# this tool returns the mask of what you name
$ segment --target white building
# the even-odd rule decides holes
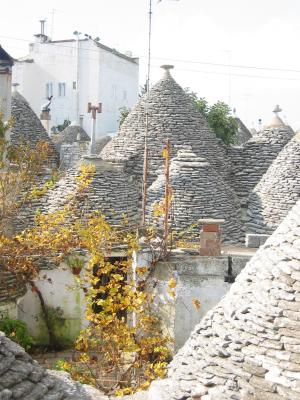
[[[90,38],[52,41],[43,33],[36,35],[36,42],[29,45],[29,55],[15,62],[13,69],[13,82],[19,84],[18,90],[29,102],[34,111],[39,115],[41,110],[41,106],[46,103],[48,97],[53,96],[51,107],[51,127],[62,123],[67,119],[71,121],[77,120],[89,134],[91,129],[91,115],[87,111],[88,102],[95,104],[102,103],[102,113],[97,115],[96,138],[106,134],[117,132],[121,106],[131,108],[138,100],[138,87],[139,63],[138,59],[118,52]]]

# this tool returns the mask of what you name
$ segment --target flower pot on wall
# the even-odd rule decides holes
[[[71,270],[74,275],[80,275],[82,268],[83,267],[73,267]]]

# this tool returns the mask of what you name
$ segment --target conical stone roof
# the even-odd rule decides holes
[[[291,140],[294,135],[294,133],[290,126],[284,124],[275,111],[275,116],[270,124],[247,141],[242,148],[233,146],[230,150],[230,155],[232,168],[231,173],[231,184],[239,196],[243,198],[247,198],[251,191],[256,185],[265,173],[270,165],[276,158],[279,153],[287,143]]]
[[[223,300],[205,316],[203,320],[196,326],[190,337],[174,358],[169,368],[168,379],[155,382],[150,388],[149,400],[189,400],[193,399],[218,400],[228,399],[243,400],[293,400],[300,399],[300,323],[299,318],[300,296],[300,202],[299,200],[287,217],[265,245],[259,249],[240,274]]]
[[[169,70],[170,66],[166,66],[166,71],[162,79],[154,85],[149,94],[149,129],[148,134],[149,162],[149,180],[150,184],[157,176],[157,170],[163,163],[162,154],[163,144],[166,138],[170,138],[172,148],[171,153],[174,158],[177,150],[186,145],[190,145],[195,153],[200,156],[205,156],[212,166],[224,177],[228,176],[229,170],[225,148],[221,142],[210,129],[201,113],[197,109],[193,101],[170,75]],[[105,159],[116,159],[124,162],[127,171],[133,174],[140,180],[143,173],[144,141],[146,126],[146,96],[145,94],[123,123],[116,137],[107,144],[100,155]]]
[[[112,225],[123,225],[126,217],[127,224],[133,227],[137,226],[139,219],[140,194],[132,177],[124,172],[121,166],[112,164],[101,160],[96,167],[96,171],[92,178],[91,183],[83,191],[79,191],[79,183],[78,179],[81,175],[81,170],[80,165],[73,167],[66,171],[64,176],[43,196],[38,197],[23,206],[14,220],[14,227],[17,232],[21,231],[34,225],[35,218],[37,211],[44,214],[62,210],[65,205],[72,203],[74,205],[70,218],[73,222],[77,219],[84,220],[91,216],[95,212],[99,212],[103,214],[108,222]],[[41,266],[45,269],[52,269],[56,267],[51,258],[41,260]]]
[[[72,144],[76,142],[88,142],[90,141],[90,137],[82,127],[76,123],[72,123],[61,132],[52,136],[52,139],[55,144],[56,148],[60,151],[61,144],[65,143],[68,144]]]
[[[226,220],[222,228],[222,237],[225,242],[237,242],[242,239],[240,206],[237,198],[233,191],[228,184],[224,182],[221,176],[214,170],[206,159],[198,157],[189,149],[178,150],[178,156],[171,160],[170,171],[170,180],[173,198],[172,203],[172,215],[174,219],[174,228],[176,232],[180,232],[184,231],[192,225],[196,224],[196,226],[191,232],[199,235],[200,229],[197,223],[200,218],[222,218]],[[148,190],[148,194],[149,216],[156,203],[164,199],[165,178],[162,172]]]
[[[246,225],[246,231],[250,233],[271,234],[278,226],[292,207],[300,197],[300,133],[297,133],[293,139],[288,143],[280,153],[251,193],[249,199],[248,217],[249,219]]]
[[[58,154],[53,143],[49,137],[41,122],[30,106],[26,99],[18,92],[13,92],[11,102],[12,110],[11,114],[13,119],[13,126],[11,130],[10,140],[13,145],[17,145],[24,141],[29,146],[35,147],[39,141],[45,141],[49,143],[52,149],[52,153],[49,160],[57,165],[59,158]]]
[[[107,143],[111,141],[112,138],[108,135],[102,137],[97,140],[96,141],[96,154],[100,154],[103,149],[107,144]]]
[[[108,400],[108,397],[103,394],[98,390],[90,386],[82,384],[71,379],[69,374],[63,372],[47,370],[43,368],[26,353],[24,349],[4,336],[0,331],[0,400],[14,400],[18,399],[31,400]]]
[[[96,165],[96,171],[89,186],[85,190],[77,204],[77,215],[87,216],[94,211],[98,211],[103,213],[111,224],[121,224],[125,215],[128,219],[130,224],[134,224],[138,222],[138,206],[140,194],[133,180],[133,178],[124,172],[121,166],[100,160]],[[65,176],[57,183],[55,187],[46,194],[44,201],[43,210],[50,212],[63,207],[69,200],[71,195],[75,193],[78,187],[78,178],[80,174],[80,167],[76,166],[67,171]]]
[[[235,119],[238,125],[238,131],[235,137],[235,144],[238,145],[242,145],[248,141],[252,136],[251,132],[248,129],[245,125],[240,118],[236,117]]]

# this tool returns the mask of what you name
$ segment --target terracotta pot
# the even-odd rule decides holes
[[[72,273],[75,275],[80,275],[80,273],[82,269],[81,267],[73,267],[72,269]]]

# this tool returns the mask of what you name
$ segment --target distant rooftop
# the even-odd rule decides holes
[[[7,64],[11,66],[13,65],[14,61],[14,59],[5,51],[1,45],[0,46],[0,62],[2,63],[3,61]]]
[[[81,39],[78,41],[83,42],[90,40],[92,40],[94,44],[98,47],[115,55],[128,61],[138,64],[138,58],[136,57],[131,57],[127,55],[120,52],[113,48],[111,48],[101,43],[91,39],[85,38],[86,39]],[[47,44],[64,43],[68,43],[75,42],[78,40],[74,39],[67,39],[63,40],[50,40],[42,42],[41,44]]]

